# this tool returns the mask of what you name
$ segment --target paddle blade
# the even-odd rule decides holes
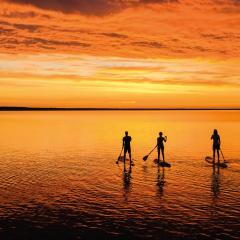
[[[149,155],[147,155],[143,157],[143,160],[146,161],[147,160]]]

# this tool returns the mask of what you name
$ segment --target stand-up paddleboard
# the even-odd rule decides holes
[[[170,169],[171,165],[172,164],[165,162],[161,162],[163,161],[158,162],[158,159],[154,159],[153,161],[156,165],[157,164],[162,167],[169,167]]]
[[[124,162],[124,157],[122,156],[120,156],[118,160],[117,159],[116,164],[118,164],[120,162]],[[132,166],[136,165],[134,163],[134,159],[133,161],[132,159],[131,166]],[[126,158],[125,161],[128,162],[131,160],[128,158]]]
[[[228,167],[226,163],[224,162],[218,163],[215,159],[215,164],[212,157],[208,156],[206,158],[205,156],[205,161],[210,164],[213,165],[223,168],[227,168]]]

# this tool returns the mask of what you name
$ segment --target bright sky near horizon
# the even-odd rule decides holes
[[[0,0],[0,106],[57,107],[240,107],[240,0],[60,0]]]

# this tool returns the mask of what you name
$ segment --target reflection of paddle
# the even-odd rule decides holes
[[[143,157],[143,160],[146,161],[151,153],[154,151],[157,146],[157,144],[150,152],[149,154]]]
[[[120,154],[117,161],[116,162],[117,165],[119,163],[117,162],[121,160],[122,150],[123,152],[123,146],[120,153]]]

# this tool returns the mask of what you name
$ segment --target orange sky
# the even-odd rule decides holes
[[[41,0],[0,0],[0,106],[65,107],[240,107],[240,0],[181,0],[177,1],[137,0],[97,0],[92,2],[85,0]]]

